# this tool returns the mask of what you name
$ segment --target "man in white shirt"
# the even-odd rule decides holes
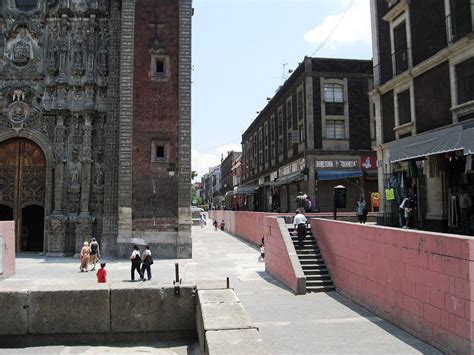
[[[307,219],[304,215],[304,214],[299,211],[301,210],[297,210],[294,219],[293,223],[295,228],[297,231],[298,238],[299,244],[299,248],[302,248],[304,239],[306,236],[306,227]]]

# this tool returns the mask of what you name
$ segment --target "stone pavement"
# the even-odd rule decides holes
[[[239,239],[220,231],[215,231],[209,222],[207,228],[193,227],[193,259],[183,260],[156,260],[153,266],[153,283],[171,283],[174,278],[174,262],[180,263],[180,276],[184,281],[203,280],[215,280],[224,285],[227,277],[250,316],[259,328],[267,349],[273,354],[356,353],[440,354],[437,350],[351,302],[335,292],[295,296],[277,281],[265,273],[264,263],[257,262],[259,254],[258,250]],[[45,258],[22,254],[17,260],[17,275],[0,283],[0,287],[17,285],[33,287],[42,284],[50,284],[79,283],[85,286],[96,281],[94,272],[80,273],[78,260],[63,258]],[[109,282],[129,282],[130,274],[130,266],[128,261],[109,260],[107,267],[109,274]],[[55,347],[55,353],[81,353],[91,351],[82,347]],[[171,349],[154,349],[159,353],[183,353],[187,347],[178,347]],[[153,352],[153,348],[129,348],[128,352]],[[116,352],[108,348],[96,348],[98,352]],[[142,283],[136,282],[138,288]]]

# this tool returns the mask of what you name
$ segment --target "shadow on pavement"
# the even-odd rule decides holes
[[[389,321],[382,318],[369,310],[340,294],[337,291],[327,292],[327,295],[350,309],[366,319],[373,324],[410,346],[424,354],[444,354],[440,351],[439,351],[414,335],[403,330]],[[373,318],[378,318],[382,321],[374,321]]]

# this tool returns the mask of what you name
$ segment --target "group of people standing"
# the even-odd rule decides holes
[[[92,238],[90,243],[86,241],[83,244],[80,254],[80,272],[88,272],[89,264],[92,264],[92,269],[89,271],[94,271],[97,263],[100,257],[100,249],[99,244],[96,239],[97,238]]]

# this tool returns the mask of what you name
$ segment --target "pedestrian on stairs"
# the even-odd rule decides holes
[[[293,221],[294,227],[297,231],[299,246],[300,250],[303,246],[303,242],[306,235],[306,227],[307,219],[304,215],[300,210],[296,210],[296,214]]]

